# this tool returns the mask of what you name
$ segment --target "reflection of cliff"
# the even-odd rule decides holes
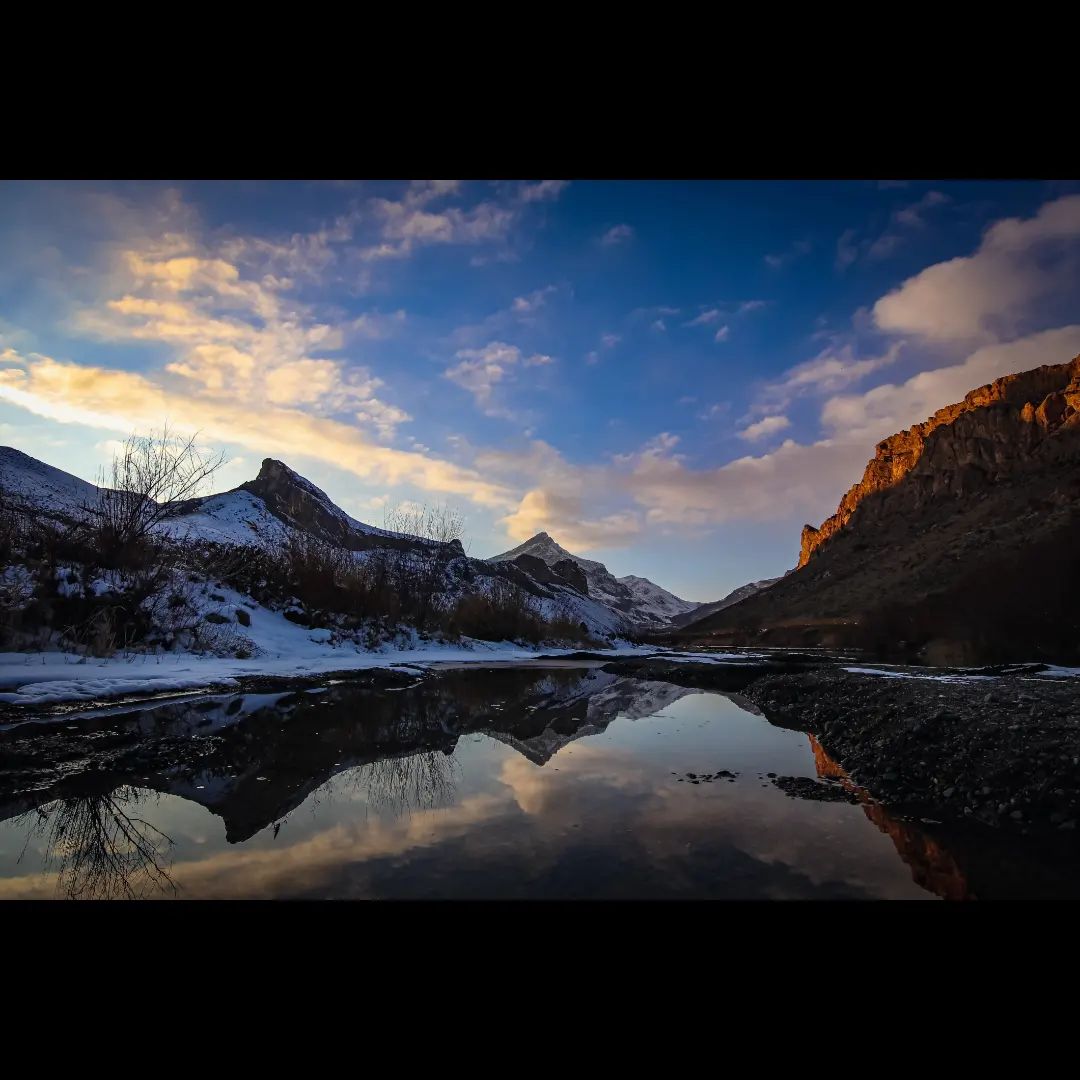
[[[832,759],[813,735],[808,735],[818,776],[841,781],[845,787],[859,795],[863,809],[868,819],[892,840],[900,857],[912,870],[913,880],[922,887],[946,899],[953,900],[974,899],[968,880],[951,853],[924,831],[903,820],[892,817],[882,806],[874,802],[848,778],[846,771]]]

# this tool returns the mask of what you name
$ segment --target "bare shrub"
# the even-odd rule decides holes
[[[151,531],[165,519],[176,504],[199,496],[224,462],[224,455],[212,456],[196,446],[197,434],[186,438],[176,435],[165,425],[161,431],[144,436],[132,435],[125,442],[120,452],[114,455],[110,472],[101,471],[96,504],[83,507],[99,556],[105,565],[122,565],[129,561],[149,539]]]
[[[402,504],[384,513],[384,529],[418,541],[411,550],[388,553],[384,559],[384,570],[397,594],[402,614],[420,629],[427,628],[439,616],[437,598],[447,564],[463,553],[462,539],[464,520],[462,513],[445,505],[436,506]]]
[[[538,613],[530,596],[512,583],[495,579],[487,591],[463,595],[447,614],[444,621],[447,630],[452,634],[493,641],[510,640],[524,640],[538,642],[544,638],[545,623]]]

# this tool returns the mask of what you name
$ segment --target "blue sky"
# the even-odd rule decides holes
[[[254,475],[263,456],[279,457],[326,489],[349,512],[376,525],[400,501],[450,503],[464,511],[471,553],[493,555],[544,528],[570,549],[602,560],[617,574],[639,573],[692,600],[712,600],[749,580],[780,574],[795,563],[802,523],[820,523],[859,475],[876,442],[1006,372],[1069,359],[1080,351],[1080,184],[1051,182],[532,181],[7,183],[0,187],[0,440],[91,480],[119,439],[170,421],[230,456],[215,486],[228,488]]]

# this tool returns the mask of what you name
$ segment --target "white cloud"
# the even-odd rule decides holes
[[[1005,375],[1047,364],[1063,363],[1080,353],[1080,324],[1045,331],[1006,343],[981,347],[959,364],[922,372],[899,384],[884,384],[858,395],[840,395],[830,398],[823,407],[822,422],[832,432],[871,443],[923,421],[939,409],[962,400],[969,391]]]
[[[459,192],[459,181],[423,181],[413,183],[399,201],[380,198],[370,200],[367,209],[376,221],[381,242],[360,250],[360,258],[366,261],[407,257],[418,247],[439,244],[473,245],[504,240],[516,218],[515,210],[492,202],[481,202],[468,209],[452,206],[437,211],[428,208],[435,202]]]
[[[634,230],[630,225],[624,224],[620,224],[610,228],[600,237],[599,242],[602,246],[610,247],[628,242],[634,237]]]
[[[557,286],[550,285],[523,296],[516,297],[511,306],[511,310],[518,315],[531,315],[544,306],[548,297],[557,291]]]
[[[724,325],[717,329],[714,335],[714,341],[717,343],[721,343],[729,339],[730,331],[730,326]]]
[[[987,342],[1020,333],[1031,318],[1033,307],[1038,300],[1075,294],[1075,273],[1078,253],[1075,241],[1080,239],[1080,195],[1072,195],[1046,204],[1032,218],[1002,220],[987,230],[976,253],[932,265],[877,301],[872,311],[877,326],[886,332],[915,334],[936,341]]]
[[[721,311],[715,307],[704,311],[693,319],[688,321],[684,325],[690,327],[708,325],[717,321],[721,318]]]
[[[469,469],[426,455],[377,445],[351,424],[268,403],[257,409],[248,401],[234,395],[208,396],[166,386],[152,377],[122,370],[59,362],[49,357],[26,357],[20,369],[0,369],[0,399],[49,419],[123,434],[160,428],[164,418],[178,431],[200,431],[207,442],[246,446],[258,453],[293,459],[317,460],[353,473],[362,479],[387,485],[410,484],[429,492],[459,495],[485,506],[505,509],[514,502],[512,490]]]
[[[761,402],[760,408],[786,404],[793,396],[808,392],[834,392],[896,362],[904,346],[904,342],[894,342],[883,354],[858,358],[852,343],[829,346],[813,358],[789,369],[778,379],[766,385],[760,396]]]
[[[519,365],[526,367],[551,365],[555,361],[552,357],[542,354],[523,355],[518,347],[496,340],[480,349],[460,349],[455,355],[460,362],[444,372],[445,377],[472,393],[477,403],[487,414],[492,416],[507,415],[506,410],[492,404],[493,389],[506,379],[510,372]]]
[[[565,180],[544,180],[534,184],[523,185],[519,191],[519,196],[524,203],[552,201],[557,199],[570,182]]]
[[[764,261],[769,267],[775,270],[779,270],[812,251],[812,243],[808,240],[804,239],[795,242],[783,252],[764,255]]]
[[[785,429],[791,426],[790,420],[785,416],[781,415],[772,415],[751,424],[738,433],[740,438],[750,441],[758,441]]]

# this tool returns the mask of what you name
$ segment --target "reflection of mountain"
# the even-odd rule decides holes
[[[568,743],[584,737],[601,733],[619,715],[635,720],[654,715],[668,705],[695,691],[665,683],[652,683],[629,679],[594,670],[583,677],[578,685],[570,687],[552,681],[547,698],[528,707],[531,714],[528,721],[511,730],[502,730],[497,726],[485,730],[487,734],[516,750],[536,765],[543,766]]]
[[[808,736],[819,776],[839,780],[862,797],[865,816],[893,841],[898,854],[911,869],[914,881],[924,888],[948,900],[1048,898],[1080,898],[1080,869],[1077,865],[1075,847],[1069,839],[1005,836],[978,824],[966,829],[926,828],[890,814],[883,806],[873,802],[849,780],[845,770],[831,758],[813,735]]]
[[[485,733],[510,746],[534,763],[542,766],[568,742],[603,731],[616,716],[645,717],[695,690],[625,678],[595,670],[502,668],[483,672],[449,670],[406,690],[373,690],[344,683],[317,691],[207,698],[82,719],[76,731],[30,725],[0,733],[0,753],[6,765],[0,776],[0,819],[71,800],[130,785],[166,793],[199,803],[223,819],[229,842],[244,841],[279,820],[342,773],[372,803],[406,808],[450,802],[453,786],[450,757],[462,733]]]

